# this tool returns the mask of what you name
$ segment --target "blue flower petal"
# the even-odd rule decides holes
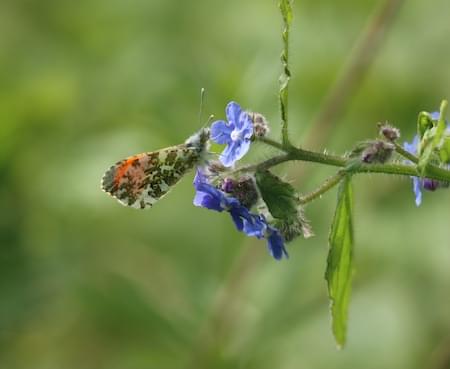
[[[238,200],[235,198],[228,196],[223,192],[209,183],[207,178],[202,171],[198,169],[193,183],[196,190],[196,194],[193,201],[195,206],[203,207],[221,212],[237,206],[241,206]]]
[[[231,142],[232,141],[231,137],[231,133],[233,130],[233,126],[229,125],[224,121],[216,121],[211,125],[210,138],[215,142],[219,144],[227,144]]]
[[[253,135],[254,130],[253,128],[253,124],[250,120],[250,123],[244,126],[243,130],[241,131],[241,135],[244,139],[249,140],[250,140]]]
[[[435,111],[435,112],[430,113],[431,119],[434,120],[439,120],[440,114],[440,112],[439,111]]]
[[[235,225],[238,231],[242,232],[244,227],[244,223],[243,218],[242,218],[238,207],[234,207],[229,210],[230,214]]]
[[[194,186],[196,189],[196,193],[193,202],[195,206],[203,207],[212,210],[218,211],[220,212],[224,210],[223,194],[216,188],[208,183],[205,175],[200,171],[202,170],[198,170],[194,179]]]
[[[240,120],[241,113],[242,111],[240,105],[235,102],[232,101],[227,104],[226,111],[226,115],[228,120],[231,126],[232,124],[233,128],[236,128],[241,129],[242,126]]]
[[[420,206],[422,201],[421,181],[418,177],[412,177],[413,181],[413,190],[415,194],[415,200],[416,206]]]
[[[410,143],[406,142],[405,141],[403,145],[405,150],[412,154],[416,154],[418,149],[419,139],[418,135],[415,135],[415,136],[412,142]]]
[[[251,144],[250,140],[244,140],[240,142],[240,144],[235,146],[234,149],[235,160],[240,160],[249,150]]]
[[[209,185],[203,184],[198,185],[196,194],[193,202],[195,206],[203,207],[212,210],[218,211],[220,212],[224,210],[223,205],[221,200],[221,196],[220,191]]]
[[[253,122],[248,114],[244,111],[242,112],[241,112],[237,126],[237,128],[241,131],[243,131],[249,128],[251,128],[251,132],[253,133]]]
[[[243,206],[239,204],[240,205],[231,207],[229,211],[232,218],[238,230],[244,232],[248,236],[260,238],[263,238],[267,227],[266,223],[259,215],[250,213],[248,209]]]
[[[248,151],[250,147],[251,142],[248,140],[241,141],[234,141],[227,146],[220,156],[220,160],[223,165],[227,167],[234,165],[235,161],[240,160]]]
[[[195,175],[193,183],[195,188],[197,188],[197,186],[203,183],[208,183],[207,179],[205,175],[201,169],[199,168],[197,168],[196,175]]]
[[[271,232],[268,238],[267,239],[267,243],[270,254],[277,260],[281,260],[284,255],[287,259],[289,256],[284,245],[284,241],[280,234],[277,230],[272,227],[271,228]]]
[[[266,222],[261,219],[261,217],[255,214],[249,213],[247,210],[247,215],[244,219],[244,223],[243,232],[247,235],[252,237],[263,238],[265,234],[267,227],[267,226]]]
[[[227,145],[223,152],[221,153],[219,158],[221,163],[226,167],[230,167],[234,165],[235,160],[234,155],[234,151],[235,147],[234,143],[229,144],[231,145]]]

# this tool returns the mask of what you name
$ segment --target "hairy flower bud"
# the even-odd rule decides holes
[[[368,143],[368,144],[361,154],[361,160],[365,163],[369,164],[374,163],[383,163],[387,162],[390,158],[395,148],[395,146],[391,143],[379,140],[375,140]]]
[[[424,178],[422,183],[423,183],[424,190],[425,189],[429,191],[435,191],[439,186],[440,188],[440,182],[434,179]]]
[[[228,193],[234,197],[239,200],[242,205],[249,209],[254,205],[255,205],[259,197],[257,189],[254,181],[252,177],[248,176],[244,176],[236,180],[231,178],[225,178],[221,186],[222,191]]]
[[[252,112],[248,114],[253,123],[254,136],[257,137],[265,137],[269,132],[269,128],[268,123],[266,119],[262,114],[254,112]]]
[[[393,142],[397,140],[400,136],[400,130],[390,125],[386,122],[384,123],[378,123],[379,130],[380,136],[382,136],[388,140],[388,141]]]

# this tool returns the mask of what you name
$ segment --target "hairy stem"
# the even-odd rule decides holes
[[[288,63],[289,59],[289,38],[290,26],[292,19],[292,9],[290,0],[279,0],[279,7],[283,20],[282,41],[283,39],[283,49],[280,57],[283,69],[279,79],[280,86],[279,93],[279,98],[281,114],[281,125],[282,142],[284,147],[289,147],[290,145],[288,134],[288,87],[291,74]]]
[[[419,159],[414,155],[405,150],[402,146],[395,142],[395,144],[394,142],[396,152],[405,158],[412,162],[416,164],[419,162]]]
[[[314,162],[322,164],[345,168],[351,163],[349,158],[341,156],[336,156],[323,153],[315,152],[295,147],[291,147],[287,149],[282,149],[283,146],[279,143],[268,139],[260,140],[266,144],[284,150],[285,154],[274,157],[255,166],[247,167],[248,168],[262,168],[267,169],[276,165],[289,161],[299,161]],[[420,176],[417,171],[415,166],[411,165],[396,163],[390,163],[386,164],[362,164],[356,167],[352,168],[352,172],[357,173],[378,173],[393,174],[409,176]],[[450,171],[430,164],[426,168],[426,178],[435,179],[441,181],[450,182]]]
[[[334,175],[326,179],[324,183],[320,185],[317,189],[306,195],[302,196],[299,200],[300,204],[305,204],[310,202],[321,196],[323,194],[339,183],[343,177],[347,174],[345,170],[340,170]]]

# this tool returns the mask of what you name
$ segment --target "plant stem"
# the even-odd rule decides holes
[[[394,142],[396,152],[398,153],[407,159],[416,164],[419,162],[419,159],[414,155],[405,150],[402,146],[395,142],[395,144]]]
[[[272,139],[265,137],[259,137],[255,140],[261,142],[262,142],[268,145],[276,148],[282,151],[286,151],[284,150],[284,146],[280,143]]]
[[[281,143],[268,139],[258,139],[262,142],[273,147],[283,150],[285,154],[274,157],[257,165],[246,167],[249,169],[267,169],[276,165],[289,161],[299,161],[314,162],[322,164],[345,168],[351,163],[348,158],[341,156],[336,156],[323,153],[315,152],[295,147],[284,149]],[[353,173],[378,173],[393,174],[409,176],[415,176],[422,177],[417,173],[416,166],[397,163],[390,163],[388,164],[362,164],[352,169]],[[426,168],[426,178],[434,179],[446,182],[450,182],[450,171],[430,164]]]
[[[340,170],[334,175],[326,179],[324,183],[320,185],[317,189],[310,193],[306,195],[300,197],[299,202],[301,204],[305,204],[310,202],[321,196],[323,194],[339,183],[343,177],[347,174],[345,170]]]
[[[288,63],[289,59],[289,38],[290,26],[292,19],[292,10],[290,0],[279,0],[279,7],[283,20],[282,41],[283,39],[283,49],[280,57],[283,69],[279,79],[280,86],[279,93],[279,97],[281,116],[281,130],[283,147],[287,148],[290,147],[290,143],[288,135],[288,87],[291,74]]]

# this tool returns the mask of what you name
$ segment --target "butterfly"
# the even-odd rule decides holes
[[[187,139],[184,143],[156,151],[143,153],[131,156],[116,163],[105,172],[101,184],[102,190],[118,200],[121,204],[135,208],[142,209],[150,207],[169,192],[172,187],[188,172],[195,166],[201,163],[207,151],[209,128],[203,128]]]

